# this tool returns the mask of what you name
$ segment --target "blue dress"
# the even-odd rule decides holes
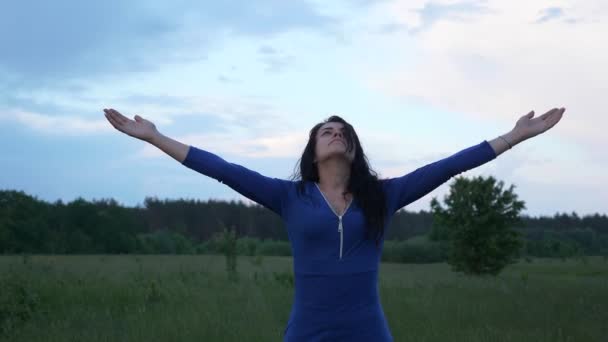
[[[378,287],[378,275],[383,239],[377,249],[374,240],[366,238],[363,213],[354,200],[340,218],[332,209],[315,182],[305,182],[305,196],[298,196],[296,187],[297,182],[267,177],[240,165],[228,162],[213,153],[191,146],[183,165],[227,185],[244,196],[279,214],[285,224],[292,249],[295,287],[292,309],[284,333],[284,341],[294,342],[299,341],[393,341],[380,301]],[[489,142],[484,141],[438,161],[428,164],[402,176],[381,180],[387,201],[386,230],[394,213],[401,208],[417,200],[458,174],[476,167],[497,157]]]

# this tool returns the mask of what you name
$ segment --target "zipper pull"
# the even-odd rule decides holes
[[[341,232],[342,232],[343,227],[342,222],[342,217],[339,217],[339,222],[338,231]]]

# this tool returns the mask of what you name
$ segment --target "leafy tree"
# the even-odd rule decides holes
[[[448,241],[448,263],[452,265],[452,269],[470,275],[482,275],[486,274],[497,275],[508,264],[515,262],[522,243],[519,233],[510,227],[519,221],[519,213],[525,206],[524,202],[517,200],[517,196],[513,191],[513,184],[509,189],[503,190],[504,183],[492,177],[484,178],[480,176],[472,179],[457,176],[450,186],[450,192],[444,199],[446,207],[442,207],[435,197],[431,201],[431,207],[434,217],[431,238]]]

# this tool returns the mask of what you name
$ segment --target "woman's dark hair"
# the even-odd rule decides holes
[[[376,236],[376,246],[384,233],[384,229],[386,209],[386,201],[382,187],[378,177],[377,173],[370,168],[368,160],[364,153],[357,135],[353,127],[339,116],[331,116],[322,122],[317,124],[310,130],[309,139],[301,157],[298,162],[292,176],[292,180],[298,180],[298,193],[303,194],[305,181],[319,182],[319,177],[317,165],[314,161],[316,146],[316,138],[318,130],[325,124],[331,122],[336,122],[344,124],[344,137],[347,142],[347,151],[350,152],[355,147],[355,152],[354,159],[351,165],[349,182],[347,186],[347,192],[353,193],[353,199],[363,211],[366,222],[368,238]],[[346,192],[342,195],[346,196]]]

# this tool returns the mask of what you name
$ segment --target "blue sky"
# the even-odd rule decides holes
[[[529,215],[552,215],[557,212],[608,213],[607,118],[602,101],[608,76],[608,50],[600,43],[608,29],[608,4],[602,0],[517,2],[501,0],[473,1],[375,0],[314,1],[292,0],[201,2],[185,0],[168,3],[114,0],[96,3],[60,0],[49,3],[29,1],[7,2],[0,13],[0,139],[0,188],[20,190],[48,201],[111,198],[130,206],[143,203],[144,198],[244,199],[224,185],[184,167],[154,147],[117,132],[103,117],[102,109],[112,107],[132,118],[136,113],[154,122],[162,133],[268,175],[288,179],[305,144],[310,127],[329,116],[337,113],[355,126],[373,168],[383,177],[399,176],[479,142],[492,139],[511,130],[519,117],[534,109],[538,116],[553,107],[567,107],[563,120],[549,132],[523,142],[491,162],[462,174],[466,176],[491,175],[514,186]],[[449,182],[406,208],[428,210],[431,197],[443,198],[449,189]]]

